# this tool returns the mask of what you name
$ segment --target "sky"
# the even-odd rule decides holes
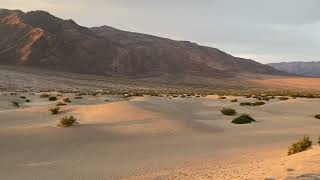
[[[107,25],[123,30],[138,32],[180,40],[186,40],[195,42],[202,45],[214,47],[238,57],[250,58],[263,63],[290,61],[320,61],[320,0],[0,0],[0,8],[19,9],[24,11],[39,10],[45,10],[58,17],[65,19],[72,19],[81,25],[89,27]]]

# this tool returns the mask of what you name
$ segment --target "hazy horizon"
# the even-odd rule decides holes
[[[214,0],[203,0],[195,2],[189,0],[185,1],[173,0],[158,1],[138,0],[134,2],[129,0],[115,1],[117,0],[79,0],[76,4],[72,1],[52,0],[28,0],[28,2],[21,0],[0,0],[1,8],[14,9],[19,9],[24,11],[39,10],[47,11],[58,17],[65,19],[74,19],[78,24],[89,27],[106,25],[127,31],[131,31],[165,37],[177,40],[184,40],[196,42],[202,45],[214,47],[222,50],[235,56],[253,59],[260,62],[265,63],[296,61],[315,61],[319,60],[320,53],[317,48],[320,46],[320,12],[316,9],[320,6],[320,1],[312,0],[303,1],[295,0],[283,0],[279,2],[275,0],[267,1],[244,0],[236,2],[229,0],[220,1]]]

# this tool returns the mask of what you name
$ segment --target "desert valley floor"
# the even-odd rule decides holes
[[[40,98],[38,93],[20,92],[12,94],[3,91],[0,95],[0,162],[1,179],[58,179],[62,180],[83,179],[210,179],[218,180],[227,179],[284,179],[289,177],[306,176],[319,176],[307,173],[320,173],[320,147],[315,142],[312,149],[292,156],[287,156],[288,146],[293,142],[299,139],[304,135],[309,135],[314,141],[320,136],[320,120],[312,117],[320,111],[320,99],[312,99],[300,98],[283,101],[274,99],[259,107],[239,106],[240,101],[256,101],[252,98],[229,96],[225,99],[219,99],[215,96],[181,98],[163,97],[135,97],[125,98],[121,96],[101,95],[85,95],[80,99],[75,99],[75,94],[69,93],[58,95],[58,101],[50,101],[46,98]],[[257,122],[244,125],[231,124],[231,120],[235,117],[221,115],[220,110],[224,107],[234,108],[239,114],[248,114],[255,118]],[[79,125],[67,128],[57,127],[58,120],[67,115],[73,115],[78,119]],[[69,97],[72,102],[62,108],[60,113],[56,115],[51,115],[48,110],[64,97]],[[12,106],[11,101],[16,101],[20,104],[19,108]],[[238,102],[229,102],[234,98],[238,98]],[[32,102],[26,103],[24,98],[28,99]]]

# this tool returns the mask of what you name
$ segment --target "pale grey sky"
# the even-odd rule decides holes
[[[319,9],[320,5],[320,0],[0,0],[1,8],[16,9],[20,9],[25,11],[36,10],[44,10],[64,19],[73,19],[81,25],[88,26],[94,26],[109,25],[124,30],[140,32],[180,40],[188,40],[196,42],[200,44],[215,47],[236,56],[250,58],[263,63],[285,61],[305,61],[320,60],[320,13]]]

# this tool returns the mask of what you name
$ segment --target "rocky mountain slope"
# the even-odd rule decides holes
[[[234,57],[215,48],[201,46],[194,43],[183,41],[178,41],[142,34],[122,31],[111,27],[106,26],[91,28],[84,27],[77,24],[71,20],[63,20],[43,11],[34,11],[26,13],[18,10],[12,10],[0,9],[0,43],[0,64],[5,65],[11,65],[30,66],[77,73],[111,76],[134,77],[161,77],[169,75],[177,77],[182,76],[190,76],[212,78],[225,78],[234,77],[240,73],[277,74],[286,74],[269,66],[258,63],[252,60]]]
[[[315,61],[313,62],[290,62],[274,63],[268,64],[271,66],[279,70],[284,71],[289,73],[294,74],[305,76],[318,77],[320,77],[320,61],[317,62]]]

